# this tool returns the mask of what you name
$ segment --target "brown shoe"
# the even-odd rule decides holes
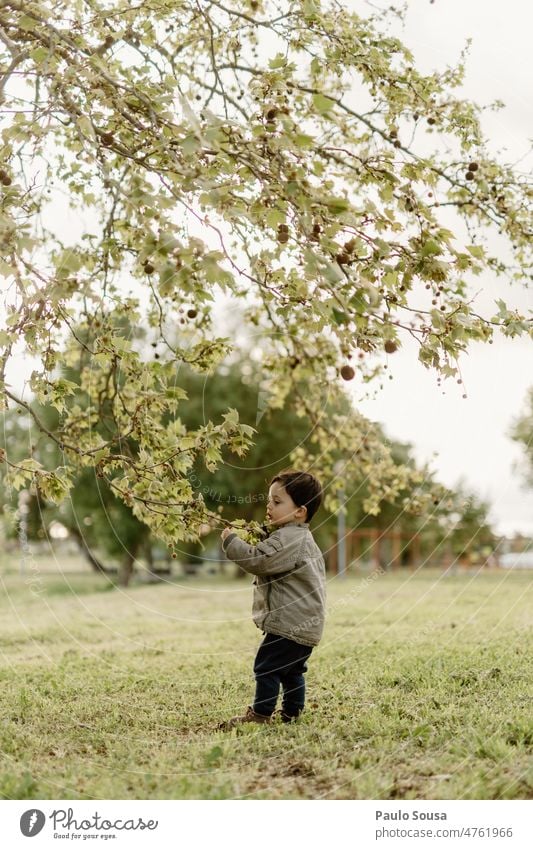
[[[292,716],[285,713],[282,708],[275,711],[275,715],[280,717],[281,721],[287,724],[296,722],[301,714],[297,716]]]
[[[224,722],[219,725],[219,730],[229,730],[241,724],[250,722],[260,724],[268,724],[272,722],[272,717],[256,713],[250,705],[248,707],[244,715],[236,716]]]

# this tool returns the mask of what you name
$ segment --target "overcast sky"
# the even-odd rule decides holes
[[[460,361],[468,399],[462,400],[463,387],[446,380],[439,389],[434,375],[416,363],[416,350],[407,339],[404,348],[388,359],[394,378],[384,382],[384,388],[374,400],[361,400],[357,388],[353,390],[359,409],[371,418],[383,422],[391,436],[414,443],[419,460],[431,460],[443,483],[453,485],[462,477],[472,489],[493,503],[491,515],[499,532],[509,534],[518,531],[533,534],[533,491],[524,489],[518,472],[513,470],[513,463],[523,463],[522,451],[507,435],[511,422],[524,406],[527,388],[533,384],[533,347],[529,339],[507,340],[500,338],[491,346],[476,343]],[[455,63],[467,38],[472,38],[463,93],[482,105],[500,98],[507,105],[503,111],[485,114],[483,124],[495,147],[506,161],[515,161],[529,150],[532,135],[532,116],[533,68],[530,39],[533,28],[533,5],[523,0],[508,0],[504,3],[487,0],[410,0],[405,28],[397,27],[397,33],[413,52],[418,69],[429,72]],[[506,287],[502,282],[484,278],[480,303],[487,304],[499,297],[528,311],[533,308],[532,290]],[[350,7],[359,12],[371,6],[352,0]],[[520,169],[530,169],[530,157],[519,165]]]

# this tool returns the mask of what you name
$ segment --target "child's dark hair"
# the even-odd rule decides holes
[[[270,486],[275,482],[279,482],[283,486],[297,506],[305,506],[307,509],[307,521],[309,522],[321,505],[323,493],[321,485],[317,478],[310,473],[302,472],[292,469],[286,469],[274,476],[270,482]]]

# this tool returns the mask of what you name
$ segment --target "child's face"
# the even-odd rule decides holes
[[[306,517],[307,511],[306,507],[297,506],[289,494],[280,482],[276,481],[270,486],[267,504],[267,518],[270,524],[275,525],[281,525],[293,521],[306,522]]]

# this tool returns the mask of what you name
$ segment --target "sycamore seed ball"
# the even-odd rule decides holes
[[[355,371],[353,367],[349,365],[343,365],[340,371],[341,376],[344,380],[348,381],[353,379],[355,375]]]

